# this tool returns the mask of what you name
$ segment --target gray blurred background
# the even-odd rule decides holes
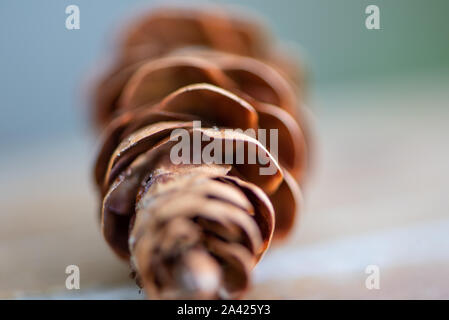
[[[33,1],[13,0],[3,0],[0,4],[0,71],[1,112],[0,125],[0,146],[14,149],[58,136],[74,134],[80,130],[86,130],[86,119],[80,94],[94,64],[104,55],[122,21],[140,8],[159,4],[163,1],[109,0],[84,1],[48,0]],[[449,65],[449,29],[448,22],[449,2],[445,0],[397,0],[393,1],[365,0],[309,0],[287,1],[252,0],[248,1],[213,1],[229,4],[239,4],[259,13],[268,20],[276,35],[288,42],[296,43],[308,69],[312,87],[333,83],[379,79],[396,75],[414,75],[420,72],[445,73]],[[365,7],[370,4],[377,4],[381,12],[381,30],[375,31],[365,29]],[[71,4],[79,5],[81,13],[81,29],[70,31],[65,28],[65,7]]]
[[[312,174],[304,189],[306,201],[293,234],[283,246],[272,248],[256,269],[250,298],[449,298],[449,167],[449,125],[449,0],[253,0],[249,1],[213,1],[228,4],[238,4],[265,17],[276,35],[288,45],[292,43],[308,73],[307,103],[312,111],[313,145],[314,157]],[[128,277],[128,268],[113,255],[101,236],[98,219],[98,200],[91,176],[92,165],[97,149],[97,136],[90,128],[86,96],[93,71],[112,54],[114,37],[124,21],[143,8],[160,5],[163,1],[105,0],[43,0],[37,1],[1,0],[0,8],[0,298],[141,298],[136,287]],[[81,290],[69,291],[65,289],[65,267],[71,264],[79,265],[81,272]],[[367,290],[364,284],[366,265],[378,265],[381,271],[381,290]],[[80,7],[81,30],[65,29],[65,8],[72,3]],[[365,25],[365,7],[370,4],[379,5],[381,30],[366,30]]]

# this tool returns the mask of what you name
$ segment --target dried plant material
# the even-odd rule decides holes
[[[271,37],[261,23],[249,18],[245,15],[238,17],[234,14],[215,8],[163,8],[158,10],[154,10],[132,23],[124,33],[118,49],[119,57],[115,67],[100,80],[94,96],[95,110],[95,120],[102,126],[108,123],[116,110],[119,97],[130,76],[145,63],[165,56],[176,55],[189,56],[195,58],[204,57],[207,62],[213,54],[216,58],[223,57],[223,53],[229,54],[229,59],[225,57],[224,62],[235,57],[252,57],[264,62],[266,67],[271,67],[281,74],[288,76],[284,77],[298,84],[302,83],[301,71],[296,60],[290,58],[285,54],[275,51]],[[186,82],[183,80],[177,80],[176,83]],[[180,75],[182,79],[190,75]]]
[[[307,171],[309,143],[301,101],[291,69],[286,69],[280,54],[273,54],[270,38],[259,24],[243,18],[235,18],[222,11],[195,9],[160,9],[149,14],[129,28],[124,34],[116,67],[99,82],[95,96],[95,118],[103,130],[102,143],[95,166],[95,180],[102,198],[101,225],[105,239],[118,256],[129,261],[138,284],[143,286],[149,298],[184,299],[225,299],[241,297],[249,286],[251,270],[267,250],[272,240],[284,238],[292,228],[302,201],[299,183],[303,183]],[[186,150],[187,162],[175,163],[171,155],[178,142],[184,138],[191,142]],[[279,134],[275,145],[266,139],[260,129]],[[204,154],[214,157],[214,161],[205,160]],[[271,169],[270,174],[263,174],[263,169]]]

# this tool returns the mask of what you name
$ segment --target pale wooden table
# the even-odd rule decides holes
[[[449,298],[449,89],[449,79],[431,76],[405,82],[395,78],[383,84],[345,85],[323,88],[310,100],[314,106],[316,139],[316,165],[306,192],[307,204],[294,234],[281,246],[273,247],[254,272],[254,285],[247,298],[297,298],[302,299],[325,298]],[[92,161],[95,150],[93,143],[86,136],[51,141],[48,146],[31,145],[2,156],[0,174],[0,298],[119,298],[138,299],[143,297],[128,276],[128,268],[114,257],[101,238],[96,214],[97,200],[90,178]],[[77,264],[81,271],[81,289],[76,291],[65,290],[65,266]],[[365,286],[365,267],[376,264],[380,269],[380,290],[368,290]]]

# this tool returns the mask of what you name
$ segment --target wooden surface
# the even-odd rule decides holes
[[[273,246],[255,270],[253,287],[247,298],[361,298],[449,298],[449,128],[448,81],[428,79],[403,83],[394,79],[382,85],[349,85],[325,88],[312,97],[316,137],[314,170],[305,193],[307,202],[294,233],[283,245]],[[120,298],[144,298],[129,278],[127,266],[117,260],[101,238],[96,212],[98,204],[90,176],[95,147],[87,137],[79,137],[50,141],[46,146],[34,145],[24,146],[2,156],[0,174],[0,298]],[[65,267],[71,264],[79,265],[81,273],[81,289],[76,291],[65,290]],[[368,290],[365,286],[365,268],[369,265],[378,265],[380,269],[380,290]]]

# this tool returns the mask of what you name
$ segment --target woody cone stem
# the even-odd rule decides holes
[[[103,131],[103,141],[95,166],[95,180],[102,198],[101,225],[105,239],[118,256],[129,261],[137,283],[144,288],[149,298],[188,299],[225,299],[241,297],[249,286],[251,271],[273,241],[284,238],[292,228],[301,202],[300,186],[306,174],[308,155],[308,142],[299,89],[301,76],[296,74],[296,64],[273,49],[272,43],[259,24],[215,10],[169,8],[153,11],[132,25],[124,35],[115,67],[99,81],[95,94],[95,121]],[[190,138],[200,137],[200,151],[190,146],[190,156],[207,151],[209,140],[222,147],[221,161],[207,161],[201,157],[201,162],[175,163],[170,155],[177,142],[184,136],[178,133],[180,128]],[[278,146],[257,139],[248,133],[260,129],[278,129]],[[236,156],[242,147],[245,151],[244,161],[236,161]],[[267,167],[273,169],[269,175],[260,173]],[[201,127],[195,126],[196,121],[201,121]]]

